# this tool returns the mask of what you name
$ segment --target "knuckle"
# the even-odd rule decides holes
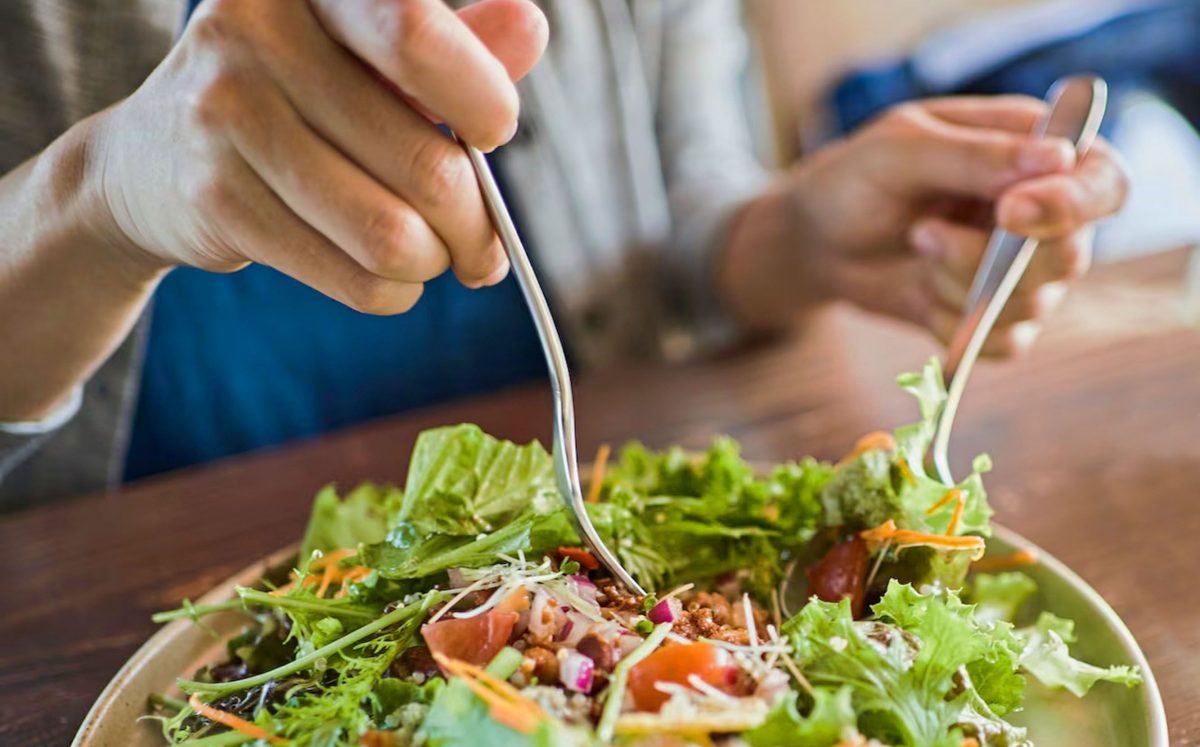
[[[419,145],[412,155],[411,169],[414,175],[422,205],[434,210],[438,210],[457,203],[468,190],[474,187],[475,179],[473,171],[463,151],[445,138],[437,137]]]
[[[1078,228],[1085,223],[1080,197],[1077,190],[1067,189],[1059,189],[1048,192],[1045,196],[1044,210],[1046,210],[1047,222],[1052,225],[1070,229]]]
[[[414,233],[412,224],[403,211],[388,209],[378,209],[368,217],[363,226],[362,237],[361,265],[369,272],[378,276],[393,276],[403,273],[407,264],[405,248],[412,239]]]
[[[900,132],[916,132],[925,129],[927,116],[925,111],[918,102],[906,102],[893,107],[883,116],[882,123]]]
[[[208,2],[201,4],[197,12],[187,25],[187,38],[191,41],[207,47],[224,46],[241,40],[244,26],[237,19],[240,8],[244,4],[233,0],[208,0]]]
[[[354,310],[366,314],[379,316],[400,313],[409,309],[416,299],[409,300],[408,295],[403,292],[404,284],[393,282],[364,270],[353,274],[343,293],[342,302]]]
[[[415,51],[422,47],[429,34],[429,25],[434,17],[431,6],[424,0],[400,0],[396,2],[376,2],[375,21],[384,47],[382,51],[386,59],[394,63],[402,63],[413,58]]]
[[[206,130],[221,131],[235,123],[242,121],[245,102],[244,88],[245,78],[242,72],[232,64],[222,64],[192,92],[188,104],[192,120]]]

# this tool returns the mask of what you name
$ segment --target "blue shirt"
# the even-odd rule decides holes
[[[391,318],[362,315],[269,268],[254,265],[228,276],[186,268],[174,270],[162,283],[155,296],[141,387],[126,470],[128,480],[273,444],[422,405],[521,382],[546,375],[542,353],[518,287],[511,277],[496,287],[468,291],[449,273],[427,284],[423,297],[409,313]]]

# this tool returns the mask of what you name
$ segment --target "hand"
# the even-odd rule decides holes
[[[1012,355],[1030,344],[1042,320],[1064,295],[1064,282],[1082,274],[1090,263],[1092,222],[1117,211],[1125,200],[1127,180],[1110,145],[1100,140],[1078,164],[1072,144],[1060,139],[1039,139],[1029,133],[1045,111],[1045,103],[1023,96],[946,98],[902,105],[843,141],[826,148],[798,166],[788,180],[803,237],[802,272],[823,286],[822,292],[849,300],[866,309],[904,319],[930,329],[944,344],[952,337],[993,224],[1016,234],[1040,238],[1039,249],[983,351],[993,355]]]
[[[500,282],[509,268],[482,202],[473,171],[461,148],[438,130],[434,122],[443,121],[467,142],[487,151],[507,141],[516,130],[518,98],[512,81],[526,74],[544,51],[548,26],[537,7],[526,0],[483,0],[455,14],[439,0],[208,0],[192,20],[175,49],[138,91],[97,121],[91,159],[101,167],[103,197],[125,256],[150,267],[189,265],[223,273],[253,262],[269,265],[360,311],[376,314],[401,313],[415,304],[424,283],[451,267],[462,282],[474,287]]]

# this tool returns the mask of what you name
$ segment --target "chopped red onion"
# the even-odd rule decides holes
[[[592,659],[576,651],[568,651],[561,661],[559,679],[566,688],[575,692],[588,693],[592,688],[594,677],[594,663]]]
[[[650,610],[647,616],[650,621],[656,624],[667,623],[673,623],[678,619],[682,613],[682,604],[677,598],[671,597],[661,601]]]
[[[598,593],[598,589],[594,583],[586,576],[581,574],[577,574],[567,577],[572,581],[581,597],[590,602],[596,603]]]
[[[575,624],[574,620],[568,616],[568,618],[565,623],[555,636],[555,640],[561,642],[569,636]]]

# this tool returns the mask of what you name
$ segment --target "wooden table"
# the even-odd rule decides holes
[[[1200,333],[1179,321],[1178,298],[1185,255],[1176,253],[1097,271],[1081,284],[1032,355],[1018,362],[983,366],[965,401],[956,433],[956,465],[981,449],[992,453],[997,467],[988,480],[999,520],[1046,547],[1088,579],[1127,621],[1152,663],[1166,699],[1174,745],[1200,745],[1200,599],[1195,580],[1200,555]],[[401,480],[414,435],[433,425],[473,420],[492,433],[516,439],[548,438],[549,397],[539,385],[388,419],[309,442],[146,481],[114,495],[97,495],[0,519],[0,552],[7,562],[0,596],[0,745],[66,745],[102,686],[153,629],[149,614],[201,593],[255,559],[299,537],[313,492],[331,480],[348,487],[360,479]],[[653,445],[704,445],[715,433],[731,433],[756,458],[779,459],[806,454],[836,458],[863,432],[911,420],[914,405],[892,385],[896,372],[917,367],[934,349],[927,341],[904,329],[839,310],[801,340],[685,369],[636,368],[583,379],[577,386],[581,445],[585,455],[601,443],[640,438]]]

